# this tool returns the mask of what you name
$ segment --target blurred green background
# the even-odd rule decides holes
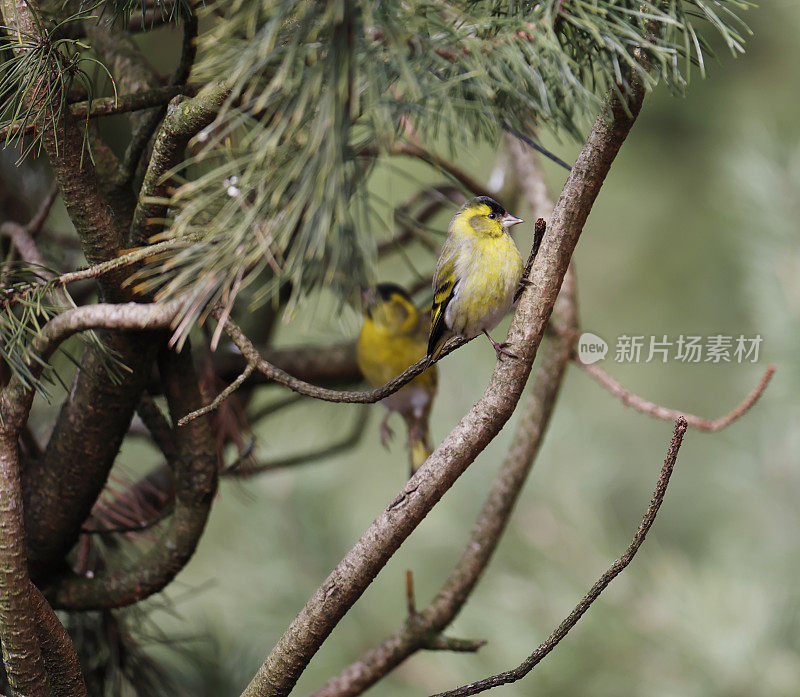
[[[651,95],[592,212],[576,255],[582,328],[609,341],[609,356],[601,365],[633,391],[655,402],[712,418],[729,411],[751,390],[770,361],[779,367],[772,385],[751,413],[720,434],[688,433],[661,513],[641,552],[561,645],[524,681],[502,689],[502,694],[680,697],[793,696],[800,693],[800,568],[798,347],[800,343],[800,74],[800,2],[773,0],[745,17],[755,33],[744,57],[710,62],[707,81],[695,76],[684,100],[662,89]],[[672,427],[630,410],[576,369],[571,367],[545,443],[498,553],[449,634],[489,640],[478,654],[419,653],[372,690],[388,697],[438,692],[516,665],[537,646],[627,545],[653,490]],[[237,695],[310,594],[405,482],[406,458],[400,435],[389,452],[379,445],[377,425],[383,409],[377,405],[360,446],[338,457],[221,485],[208,528],[195,556],[166,593],[170,606],[152,603],[152,618],[171,642],[153,640],[149,650],[197,696]],[[515,428],[513,419],[405,544],[331,636],[301,679],[297,695],[315,689],[400,625],[405,617],[405,569],[414,571],[418,604],[427,604],[458,557]],[[614,343],[619,335],[762,335],[757,364],[614,363]],[[290,453],[334,438],[361,416],[358,407],[303,403],[263,423],[256,433],[259,460]],[[485,341],[476,341],[440,363],[440,394],[431,420],[434,439],[440,439],[484,391],[495,357]],[[349,311],[335,318],[311,303],[279,328],[279,345],[337,342],[357,335],[359,318]],[[406,162],[377,172],[374,191],[395,205],[423,182],[442,181],[436,174]],[[485,182],[495,158],[488,148],[455,158]],[[415,277],[401,257],[381,267],[382,279],[406,282]],[[569,162],[579,144],[544,138],[548,146]],[[433,257],[415,248],[410,259],[421,273],[433,267]],[[549,164],[545,166],[554,198],[564,181],[564,172]],[[526,225],[517,240],[526,254],[533,226]],[[124,450],[121,462],[135,466],[141,450]],[[277,400],[283,392],[269,387],[257,399]],[[434,221],[443,231],[450,212]]]

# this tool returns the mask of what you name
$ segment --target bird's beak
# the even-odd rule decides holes
[[[512,227],[517,224],[524,222],[523,219],[518,218],[514,216],[509,213],[506,213],[501,220],[503,228],[507,229]]]

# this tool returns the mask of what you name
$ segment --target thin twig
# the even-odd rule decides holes
[[[415,594],[413,576],[412,570],[408,569],[405,576],[406,584],[406,598],[407,612],[410,619],[418,615],[416,608]]]
[[[56,276],[45,269],[41,272],[42,280],[0,292],[4,298],[22,296],[37,287],[48,283],[63,286],[79,281],[99,277],[112,271],[131,264],[171,248],[182,242],[178,240],[167,240],[162,242],[132,250],[107,261],[95,264],[88,267]],[[23,259],[28,262],[44,265],[40,255],[38,262],[31,254],[31,250],[25,241],[30,238],[22,227],[15,223],[3,223],[0,227],[0,232],[8,234],[18,248]],[[23,242],[23,247],[19,247],[19,242]]]
[[[589,365],[581,361],[577,355],[572,355],[572,361],[615,396],[619,397],[624,404],[640,412],[665,421],[674,421],[680,417],[685,418],[689,426],[700,431],[715,432],[725,428],[738,419],[751,409],[766,389],[776,369],[774,364],[769,364],[759,382],[743,401],[734,409],[720,418],[713,420],[661,406],[645,399],[628,390],[596,364]]]
[[[520,282],[520,286],[515,293],[514,300],[516,302],[522,294],[529,281],[528,279],[536,256],[546,231],[546,221],[542,218],[538,218],[534,226],[534,234],[532,246],[527,262],[522,274]]]
[[[119,114],[143,110],[168,103],[172,98],[185,91],[185,87],[174,85],[113,97],[96,98],[91,101],[83,101],[70,105],[69,109],[73,116],[86,119]],[[12,123],[0,128],[0,138],[25,134],[34,131],[34,126],[30,125],[26,127],[16,123]]]
[[[428,357],[423,357],[398,376],[381,387],[368,391],[335,390],[316,386],[294,377],[265,360],[259,353],[253,344],[233,321],[229,319],[225,321],[225,331],[240,351],[248,363],[254,365],[257,370],[270,380],[283,385],[300,394],[324,401],[343,403],[355,403],[368,404],[378,402],[397,391],[437,361],[470,341],[461,337],[454,337],[447,342],[439,356],[433,361]],[[218,319],[221,315],[221,309],[217,308],[211,314]]]
[[[178,426],[184,426],[195,419],[211,412],[215,410],[244,383],[256,367],[254,363],[248,363],[242,373],[230,384],[221,392],[217,396],[212,402],[182,417],[178,422]]]
[[[619,558],[604,572],[571,612],[539,647],[522,663],[516,668],[461,687],[434,695],[433,697],[465,697],[483,692],[498,686],[515,682],[523,678],[541,662],[558,644],[577,623],[589,608],[605,589],[630,563],[643,543],[654,522],[663,500],[687,426],[687,421],[683,416],[679,416],[675,423],[673,434],[651,501],[631,542],[624,554]]]
[[[570,165],[548,150],[527,136],[511,126],[506,120],[501,120],[500,125],[503,130],[543,155],[568,171],[572,171]]]

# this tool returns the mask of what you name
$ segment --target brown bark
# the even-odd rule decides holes
[[[183,426],[177,426],[172,430],[177,454],[174,462],[175,498],[173,512],[166,530],[147,553],[130,568],[122,570],[109,569],[95,577],[70,576],[60,580],[45,593],[57,609],[82,610],[119,607],[138,601],[163,589],[186,564],[194,553],[206,523],[216,488],[218,468],[215,445],[208,418],[200,417]],[[173,423],[203,404],[189,346],[179,353],[165,350],[161,363],[162,377]]]
[[[23,506],[17,441],[31,401],[13,382],[6,387],[0,399],[0,509],[0,636],[4,665],[12,695],[23,697],[47,697],[47,682],[31,605],[23,515]]]
[[[31,584],[30,591],[31,612],[36,621],[36,629],[50,689],[51,697],[85,697],[87,692],[79,661],[70,636],[38,588]]]

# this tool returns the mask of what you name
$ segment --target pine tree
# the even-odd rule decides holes
[[[112,608],[133,605],[165,587],[189,559],[204,529],[219,474],[237,476],[248,466],[247,422],[266,417],[248,408],[257,374],[311,397],[343,402],[376,402],[404,382],[368,393],[333,390],[308,383],[357,383],[352,345],[270,354],[270,331],[279,314],[291,317],[299,303],[331,291],[341,307],[376,280],[379,254],[426,237],[425,223],[436,212],[462,197],[487,192],[486,172],[466,173],[451,160],[461,149],[510,143],[516,185],[530,201],[531,146],[542,133],[587,141],[549,225],[541,277],[531,277],[540,295],[523,294],[515,325],[528,346],[518,367],[506,366],[496,376],[513,411],[545,328],[535,317],[549,317],[583,223],[610,164],[648,93],[660,85],[680,96],[693,74],[702,76],[714,45],[740,54],[748,31],[739,16],[752,4],[745,0],[331,1],[236,0],[196,3],[191,0],[0,0],[0,131],[21,172],[45,154],[55,187],[26,220],[6,221],[2,270],[0,454],[4,494],[0,543],[7,551],[0,574],[0,635],[13,694],[81,694],[84,676],[91,694],[103,694],[123,674],[142,695],[177,689],[129,643]],[[286,694],[324,638],[359,594],[325,610],[313,597],[243,694]],[[381,231],[380,202],[369,185],[376,167],[401,155],[420,159],[448,181],[395,206],[396,236]],[[136,412],[166,465],[141,481],[109,484],[109,473]],[[166,80],[157,75],[135,37],[167,25],[183,33],[180,57]],[[510,411],[485,438],[465,443],[465,465],[452,457],[425,481],[437,499],[507,420]],[[80,251],[60,244],[44,223],[56,197],[66,206]],[[548,356],[555,367],[538,380],[548,396],[556,393],[570,350]],[[85,666],[82,678],[68,635],[54,631],[52,608],[71,611],[69,626]],[[32,406],[52,422],[48,442],[40,447],[28,427]],[[421,638],[410,622],[411,651],[436,642],[457,648],[437,627]],[[375,575],[347,558],[355,577],[334,576],[323,589],[360,588],[357,574]],[[405,522],[377,521],[404,539],[427,512],[420,507]],[[247,363],[213,353],[224,335],[236,345]],[[46,408],[59,381],[68,389],[58,415]],[[226,444],[240,448],[236,463],[223,464]],[[86,670],[115,641],[102,670]],[[113,114],[125,115],[112,126],[98,126]],[[561,306],[556,315],[569,324],[570,309]],[[402,377],[405,383],[425,367],[421,363]],[[153,398],[166,396],[168,416]],[[53,356],[61,350],[77,368]],[[125,148],[113,142],[124,132]]]

